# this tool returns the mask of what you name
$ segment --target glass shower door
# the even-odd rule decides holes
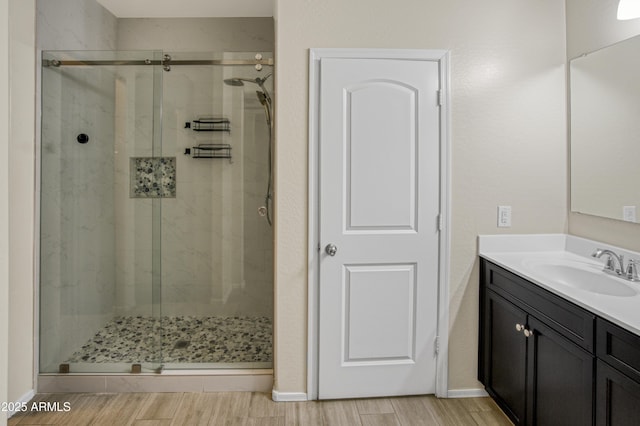
[[[163,156],[175,155],[178,173],[176,198],[162,199],[162,263],[163,363],[166,369],[239,369],[272,368],[273,271],[273,231],[266,217],[267,195],[270,185],[271,128],[270,124],[271,106],[261,103],[273,94],[272,65],[265,65],[258,71],[254,65],[256,52],[169,52],[172,59],[171,71],[163,77]],[[261,52],[260,56],[266,62],[272,58],[272,52]]]
[[[42,81],[40,239],[40,373],[90,372],[94,373],[153,371],[160,367],[161,355],[161,197],[172,195],[163,191],[163,173],[171,173],[171,164],[158,159],[161,148],[162,52],[43,52]]]
[[[97,373],[156,372],[164,368],[272,368],[273,277],[273,231],[271,227],[272,155],[272,53],[184,53],[165,55],[161,52],[44,52],[42,74],[40,285],[40,373]]]

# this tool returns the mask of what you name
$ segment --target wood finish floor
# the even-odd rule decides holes
[[[132,393],[110,394],[41,394],[28,404],[30,408],[34,402],[58,403],[62,410],[66,401],[71,407],[68,412],[28,412],[16,414],[9,420],[8,425],[82,425],[183,426],[272,425],[276,426],[303,425],[362,426],[473,425],[512,425],[490,398],[438,399],[433,396],[425,396],[352,400],[274,403],[268,394],[247,392],[223,393]]]

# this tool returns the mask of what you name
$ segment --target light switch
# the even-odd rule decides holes
[[[498,227],[511,227],[511,206],[498,206]]]
[[[632,222],[636,223],[636,206],[623,206],[623,220],[625,221]]]

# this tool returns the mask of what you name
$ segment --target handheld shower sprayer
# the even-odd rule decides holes
[[[225,84],[236,87],[243,86],[247,83],[255,84],[261,89],[256,91],[256,95],[259,101],[264,108],[269,135],[268,144],[268,178],[267,189],[265,197],[265,206],[258,208],[259,215],[266,217],[268,224],[272,225],[271,211],[272,195],[272,141],[273,137],[272,106],[272,100],[264,84],[267,79],[273,75],[270,73],[261,78],[257,77],[253,79],[237,77],[223,80]]]

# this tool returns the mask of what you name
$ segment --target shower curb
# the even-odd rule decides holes
[[[118,393],[141,392],[212,392],[235,391],[271,392],[273,388],[273,371],[269,369],[252,371],[230,370],[220,371],[212,370],[208,371],[184,370],[165,371],[161,374],[115,374],[101,375],[80,373],[76,374],[42,374],[38,376],[37,393]]]

